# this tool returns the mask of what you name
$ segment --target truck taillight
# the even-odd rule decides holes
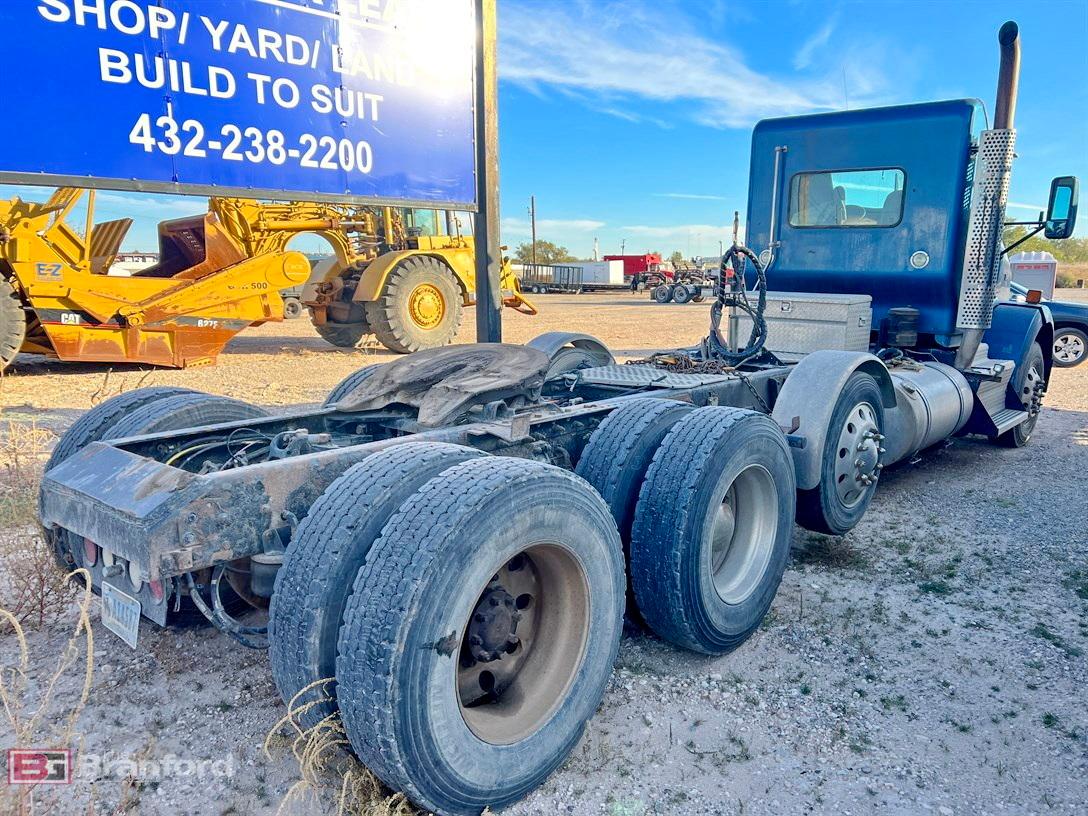
[[[165,593],[163,584],[161,580],[149,581],[148,587],[151,595],[156,604],[161,603],[164,599]]]
[[[84,538],[84,566],[89,568],[94,566],[97,562],[98,558],[98,546],[94,542],[87,538]]]

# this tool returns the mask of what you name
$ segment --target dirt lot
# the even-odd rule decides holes
[[[1028,449],[1010,452],[977,440],[959,440],[887,473],[866,520],[842,541],[814,540],[797,533],[808,553],[795,556],[772,610],[758,634],[732,655],[714,660],[680,652],[643,633],[628,632],[606,700],[572,759],[540,791],[508,812],[515,814],[664,814],[897,813],[906,814],[1083,813],[1088,796],[1088,453],[1088,367],[1055,373],[1036,437]],[[260,750],[265,735],[283,714],[263,653],[248,651],[207,630],[162,631],[143,625],[140,651],[131,651],[101,628],[94,611],[94,691],[77,727],[85,756],[105,757],[105,767],[88,767],[62,795],[60,813],[96,804],[95,813],[273,813],[298,776],[295,764],[281,747],[267,760]],[[25,358],[0,381],[0,424],[19,434],[35,423],[47,440],[103,395],[146,384],[180,384],[272,405],[319,401],[337,381],[364,362],[364,354],[332,350],[303,321],[257,328],[236,340],[215,368],[181,372],[92,369]],[[696,338],[705,330],[706,307],[663,307],[626,295],[541,298],[542,317],[507,316],[506,338],[518,343],[549,329],[580,327],[629,356]],[[43,685],[68,637],[63,625],[29,632],[33,683]],[[77,697],[81,676],[74,667],[57,686],[60,705]],[[196,774],[163,767],[169,757],[219,762]],[[18,649],[13,635],[1,635],[0,661],[9,666]],[[322,812],[309,800],[290,806],[287,812]],[[13,741],[0,716],[0,748]],[[461,337],[472,340],[471,319]],[[145,759],[144,769],[123,761]]]

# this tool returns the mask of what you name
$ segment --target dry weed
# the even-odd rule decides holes
[[[322,809],[334,803],[336,816],[415,816],[419,812],[408,803],[403,794],[389,795],[376,777],[355,758],[338,714],[334,713],[310,728],[305,728],[301,721],[303,713],[329,698],[299,704],[299,700],[317,688],[325,696],[332,679],[315,682],[300,691],[288,705],[288,712],[267,735],[264,746],[265,755],[271,762],[273,747],[288,746],[298,765],[300,778],[288,791],[277,810],[277,815],[288,813],[309,803]]]
[[[118,383],[112,383],[113,370],[108,368],[104,375],[102,383],[90,397],[91,406],[93,407],[113,397],[131,390],[135,390],[143,387],[154,372],[154,368],[141,372],[134,385],[130,385],[132,378],[122,375]]]
[[[11,620],[23,627],[35,629],[59,623],[67,615],[76,592],[70,583],[70,579],[58,565],[51,547],[38,532],[16,531],[0,529],[0,607],[7,611],[8,615],[0,619],[0,634],[11,633]]]
[[[0,431],[0,527],[6,527],[36,524],[38,492],[43,467],[47,457],[52,433],[40,428],[34,423],[27,424],[9,420],[6,427]]]
[[[6,428],[0,431],[0,607],[6,609],[13,619],[25,627],[38,627],[58,622],[68,611],[73,594],[54,557],[51,546],[43,537],[37,524],[37,507],[40,478],[51,434],[35,426],[9,421]],[[11,630],[5,618],[0,623],[0,633]]]
[[[12,747],[32,748],[70,746],[77,740],[76,726],[89,698],[93,677],[93,636],[89,612],[91,603],[90,576],[81,570],[86,585],[78,606],[75,626],[60,652],[52,673],[43,675],[31,667],[31,651],[19,620],[8,610],[0,608],[0,617],[13,631],[13,638],[17,646],[14,663],[0,663],[0,704],[12,735]],[[65,812],[51,789],[34,785],[6,786],[0,793],[0,804],[4,812],[25,816]],[[82,685],[77,699],[59,692],[59,686],[72,668],[82,663]]]

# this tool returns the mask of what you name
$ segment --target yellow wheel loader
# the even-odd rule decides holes
[[[213,363],[225,344],[245,327],[283,318],[283,304],[279,291],[305,282],[312,273],[307,258],[298,252],[252,255],[213,213],[163,222],[159,227],[160,263],[129,276],[107,274],[132,222],[129,218],[94,224],[94,191],[61,187],[44,204],[14,199],[0,202],[0,371],[21,351],[77,361],[126,362],[182,367]],[[85,193],[87,197],[87,216],[81,232],[66,220]]]
[[[333,345],[350,348],[371,332],[390,349],[401,353],[449,344],[460,326],[463,306],[474,303],[474,256],[472,239],[456,229],[425,236],[427,218],[438,224],[438,212],[304,203],[264,203],[246,199],[212,198],[207,214],[166,221],[159,225],[160,261],[129,276],[107,274],[132,222],[131,218],[94,224],[94,191],[61,187],[44,204],[15,199],[0,202],[0,372],[21,352],[44,354],[68,361],[127,362],[179,367],[212,364],[228,342],[245,327],[284,319],[283,290],[301,289],[317,331]],[[304,254],[287,250],[287,243],[302,233],[317,233],[331,244],[335,259],[312,268]],[[523,297],[508,263],[503,262],[503,303],[535,315],[535,309]],[[87,195],[86,223],[79,229],[68,221],[83,195]]]
[[[338,347],[354,347],[370,333],[393,352],[406,353],[450,344],[462,323],[463,308],[475,302],[475,265],[473,237],[462,235],[457,214],[432,210],[383,208],[299,202],[266,203],[245,199],[216,198],[210,204],[223,226],[239,238],[252,256],[281,252],[299,234],[312,233],[324,238],[333,248],[333,259],[316,265],[301,297],[320,336]],[[534,315],[537,309],[521,294],[519,282],[504,258],[501,280],[504,305]]]

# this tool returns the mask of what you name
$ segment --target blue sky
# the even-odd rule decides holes
[[[576,255],[589,256],[596,236],[604,253],[652,250],[712,255],[729,236],[733,210],[745,211],[751,126],[763,117],[946,98],[980,97],[991,109],[997,74],[996,32],[1006,18],[1020,22],[1024,52],[1018,117],[1018,152],[1011,197],[1011,216],[1027,217],[1044,205],[1052,176],[1075,174],[1088,184],[1088,0],[901,0],[857,2],[774,0],[499,0],[503,241],[512,245],[529,239],[528,198],[536,194],[540,237],[566,245]],[[153,249],[156,220],[202,211],[202,199],[100,192],[99,217],[138,217],[125,249]],[[7,189],[5,195],[39,193],[32,188]],[[1088,216],[1077,232],[1088,236]]]

